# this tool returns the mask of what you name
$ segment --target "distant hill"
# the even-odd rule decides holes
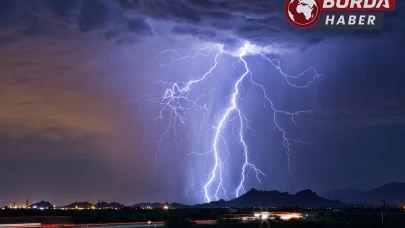
[[[53,205],[51,203],[44,201],[40,201],[40,202],[32,204],[31,206],[30,204],[30,208],[53,208]]]
[[[70,208],[72,209],[77,207],[78,208],[85,208],[87,209],[92,207],[94,205],[88,202],[75,202],[63,207],[64,208]]]
[[[310,190],[304,190],[299,192],[294,195],[290,194],[287,192],[282,193],[278,191],[263,191],[252,189],[245,194],[237,198],[233,199],[229,201],[221,200],[199,205],[195,205],[195,207],[235,207],[239,208],[244,207],[277,207],[288,206],[292,207],[296,206],[303,207],[341,207],[346,205],[338,201],[334,201],[323,198],[319,196],[314,192]]]
[[[359,205],[376,205],[380,204],[382,200],[386,200],[386,204],[389,205],[401,206],[405,204],[405,183],[398,183],[392,182],[377,188],[370,190],[366,191],[362,191],[349,189],[338,190],[332,191],[322,194],[322,196],[329,199],[338,200],[348,204]]]
[[[186,205],[185,205],[178,203],[171,203],[170,205],[169,203],[169,208],[178,209],[186,208],[190,208],[192,206]]]
[[[124,208],[125,206],[125,205],[115,202],[111,202],[113,203],[109,203],[109,207],[114,208]]]

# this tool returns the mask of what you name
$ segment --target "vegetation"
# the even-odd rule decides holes
[[[172,219],[182,220],[190,218],[197,220],[214,220],[220,215],[226,214],[227,209],[185,209],[167,210],[157,209],[147,210],[131,208],[125,208],[120,210],[73,210],[32,210],[18,209],[0,210],[0,224],[3,223],[7,224],[12,223],[25,223],[38,222],[44,224],[81,223],[79,224],[88,223],[103,223],[126,222],[166,221]]]
[[[164,223],[164,227],[167,228],[191,228],[196,226],[198,224],[193,221],[189,219],[180,219],[182,220],[174,219],[169,219]]]
[[[400,209],[392,210],[387,209],[387,213],[384,217],[384,225],[381,224],[381,217],[380,210],[376,209],[346,209],[341,212],[337,212],[330,210],[316,210],[302,211],[303,219],[284,221],[280,219],[261,221],[243,222],[237,219],[229,219],[224,215],[228,214],[227,209],[195,209],[197,208],[186,209],[166,210],[160,209],[146,210],[130,208],[126,208],[121,210],[18,210],[0,210],[0,223],[18,223],[39,222],[43,224],[88,223],[140,222],[153,221],[165,221],[164,228],[270,228],[288,228],[292,227],[301,228],[321,228],[325,227],[338,228],[355,228],[359,227],[372,228],[405,228],[405,215],[404,211]],[[217,219],[215,224],[196,224],[193,220],[214,220]],[[256,209],[241,209],[239,213],[249,214]]]
[[[348,221],[345,215],[338,219],[331,220],[327,219],[319,220],[297,219],[293,219],[285,221],[277,221],[273,220],[263,221],[258,221],[242,222],[239,220],[227,220],[219,221],[215,224],[186,224],[189,226],[181,226],[181,228],[364,228],[401,228],[405,227],[405,214],[400,216],[387,216],[387,221],[384,222],[384,225],[381,224],[381,220],[377,221],[379,219],[373,218],[375,219],[366,218],[362,216],[356,217],[352,217],[352,220]],[[177,228],[174,226],[168,226],[165,228]]]

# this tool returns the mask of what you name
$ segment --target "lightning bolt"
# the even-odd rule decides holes
[[[243,63],[245,73],[241,74],[233,85],[233,92],[230,97],[230,104],[222,111],[218,122],[214,127],[214,133],[211,148],[208,152],[202,153],[193,152],[189,154],[204,155],[212,154],[214,161],[211,171],[208,175],[208,179],[204,186],[204,196],[207,202],[209,202],[214,199],[219,201],[219,195],[221,191],[225,199],[229,199],[224,182],[224,169],[230,155],[227,142],[223,134],[228,122],[238,122],[238,140],[243,150],[244,160],[240,172],[240,180],[233,193],[237,197],[245,193],[245,182],[250,171],[253,171],[258,181],[261,182],[261,178],[265,178],[268,176],[258,168],[250,161],[249,156],[250,152],[244,136],[246,129],[252,130],[249,126],[249,121],[239,107],[239,102],[242,100],[240,96],[240,90],[244,88],[242,84],[246,82],[260,89],[263,95],[265,108],[269,107],[272,110],[274,126],[281,134],[282,143],[286,150],[288,164],[288,170],[292,174],[293,166],[291,160],[295,153],[292,149],[293,144],[301,143],[306,144],[310,143],[289,137],[287,130],[279,123],[278,118],[281,115],[290,117],[292,122],[297,125],[294,118],[302,114],[307,114],[313,110],[290,112],[279,110],[267,94],[265,87],[255,81],[252,73],[247,62],[244,57],[250,55],[254,55],[261,56],[263,60],[272,65],[286,81],[291,86],[298,89],[306,88],[322,75],[317,72],[315,68],[311,67],[307,69],[301,74],[294,76],[289,75],[283,72],[279,59],[269,59],[266,54],[252,49],[250,45],[245,45],[237,56],[238,61],[233,64]],[[196,99],[190,98],[190,94],[197,85],[210,77],[212,73],[218,65],[221,56],[227,53],[221,48],[215,56],[213,64],[206,73],[196,79],[185,82],[177,82],[173,83],[162,81],[155,81],[165,89],[164,94],[146,95],[144,98],[157,103],[160,108],[160,112],[157,118],[161,120],[162,124],[166,124],[165,130],[158,141],[155,159],[155,170],[158,157],[158,152],[164,137],[172,130],[177,139],[176,128],[177,124],[185,124],[190,110],[207,110],[207,105],[201,102],[202,95]],[[194,59],[200,56],[204,57],[208,57],[213,49],[212,47],[198,49],[200,50],[194,54],[182,56],[173,49],[168,49],[159,53],[157,58],[161,66],[169,66],[179,61],[187,59]],[[309,73],[314,73],[311,79],[306,84],[302,85],[295,84],[294,80]],[[167,63],[162,63],[159,57],[164,54],[171,54],[171,60]],[[220,146],[222,144],[225,151],[221,151]],[[222,154],[226,152],[225,159]]]

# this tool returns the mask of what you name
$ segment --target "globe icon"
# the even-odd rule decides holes
[[[319,19],[320,13],[317,1],[315,0],[288,0],[286,4],[286,15],[290,22],[294,25],[298,27],[304,28],[308,27],[312,25]]]

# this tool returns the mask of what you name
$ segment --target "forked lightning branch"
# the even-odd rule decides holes
[[[189,59],[197,62],[199,58],[213,58],[212,64],[206,66],[207,71],[194,79],[187,82],[177,82],[157,81],[164,89],[161,94],[144,96],[144,98],[156,102],[160,108],[159,114],[157,117],[166,128],[158,140],[158,147],[156,153],[155,167],[161,145],[169,134],[176,134],[179,125],[191,124],[190,118],[199,118],[190,114],[191,110],[207,111],[209,107],[214,105],[201,99],[206,94],[195,94],[196,88],[200,87],[210,77],[218,77],[222,75],[216,75],[215,70],[220,63],[221,56],[228,55],[235,58],[234,68],[239,63],[244,72],[233,76],[232,92],[226,97],[219,97],[215,99],[221,104],[226,104],[218,114],[216,120],[209,124],[212,128],[212,134],[210,140],[209,151],[192,152],[189,156],[203,156],[210,156],[211,163],[210,168],[206,173],[202,173],[201,177],[205,183],[202,187],[203,195],[207,203],[213,200],[228,199],[231,195],[237,197],[245,193],[246,183],[249,173],[253,175],[259,182],[268,176],[252,161],[252,157],[258,156],[256,152],[249,149],[249,141],[245,138],[246,130],[253,130],[250,126],[244,111],[241,107],[241,103],[246,101],[242,98],[241,91],[247,86],[258,89],[263,97],[265,106],[269,112],[269,117],[280,136],[280,143],[284,146],[286,153],[288,170],[292,173],[294,152],[293,148],[294,144],[307,144],[307,142],[291,137],[285,124],[280,121],[286,117],[297,126],[297,116],[311,112],[311,110],[297,110],[292,112],[280,109],[280,104],[276,103],[269,95],[265,86],[256,82],[255,77],[250,68],[246,56],[255,56],[274,67],[279,76],[283,77],[288,85],[303,92],[307,88],[321,76],[312,66],[299,75],[290,75],[284,72],[278,59],[272,59],[267,56],[268,49],[248,43],[233,53],[226,52],[220,47],[203,48],[193,54],[183,55],[172,49],[165,50],[158,54],[158,59],[162,67],[169,67],[174,64],[184,64],[184,60]],[[237,166],[233,165],[232,176],[240,180],[233,187],[225,184],[230,177],[225,175],[224,169],[231,156],[243,156],[243,162]],[[231,150],[232,141],[227,141],[228,128],[235,128],[235,122],[237,127],[237,137],[236,141],[240,149],[236,151]],[[301,84],[295,83],[299,77],[307,77],[306,83]],[[169,55],[169,62],[160,61],[162,55]],[[275,77],[269,74],[265,77]]]

